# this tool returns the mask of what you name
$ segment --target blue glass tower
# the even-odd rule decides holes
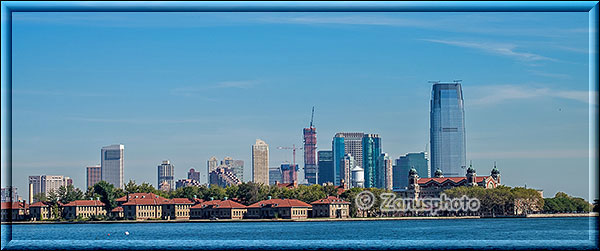
[[[445,176],[464,176],[466,168],[466,153],[464,109],[463,98],[461,84],[458,82],[450,83],[436,83],[433,85],[432,92],[430,116],[430,138],[431,170],[441,169]]]
[[[334,182],[334,174],[333,155],[333,151],[327,150],[321,150],[323,151],[318,151],[318,183],[321,184],[329,182]]]
[[[340,161],[344,158],[345,154],[345,143],[343,135],[336,135],[333,139],[332,144],[333,158],[334,174],[333,173],[334,180],[334,185],[340,185],[340,178],[341,180],[340,172],[341,168],[340,165]]]
[[[419,153],[409,153],[396,159],[396,164],[393,171],[393,185],[394,189],[398,189],[407,188],[408,184],[409,171],[413,168],[417,171],[418,176],[422,178],[427,178],[431,177],[429,168],[428,163],[427,155],[424,151]]]
[[[375,134],[365,134],[362,140],[363,165],[365,181],[364,188],[378,187],[377,181],[378,181],[379,172],[381,168],[378,167],[379,163],[378,159],[381,153],[381,141],[379,135]]]

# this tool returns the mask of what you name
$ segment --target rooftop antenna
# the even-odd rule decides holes
[[[430,81],[432,80],[428,81],[428,83],[431,83],[436,84],[440,83],[440,80],[438,80]]]
[[[462,80],[453,80],[454,83],[458,83],[462,82]]]
[[[312,110],[311,116],[310,127],[308,128],[312,128],[313,126],[314,111],[314,107],[313,105]]]

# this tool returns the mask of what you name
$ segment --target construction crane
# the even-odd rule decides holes
[[[282,150],[292,150],[293,152],[293,162],[292,164],[297,166],[296,162],[295,161],[296,150],[303,150],[303,148],[301,147],[297,148],[297,146],[296,148],[294,143],[292,147],[284,147],[280,146],[276,148]]]

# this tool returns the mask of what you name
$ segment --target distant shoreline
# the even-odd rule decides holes
[[[598,217],[598,213],[566,213],[564,214],[533,214],[521,216],[500,216],[492,217],[470,216],[431,216],[427,217],[423,216],[411,217],[390,217],[356,218],[318,218],[296,219],[222,219],[216,220],[202,219],[180,220],[127,220],[105,221],[16,221],[11,224],[106,224],[133,223],[193,223],[234,222],[316,222],[339,221],[378,221],[401,220],[439,220],[462,219],[490,219],[513,218],[559,218],[582,217]],[[2,225],[9,225],[12,223],[6,222],[2,222]]]

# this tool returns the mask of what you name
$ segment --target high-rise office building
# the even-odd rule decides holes
[[[255,144],[252,147],[252,172],[253,176],[252,178],[254,183],[269,184],[269,150],[268,145],[263,140],[257,139]]]
[[[335,172],[334,166],[333,151],[329,150],[322,150],[317,152],[318,158],[318,184],[322,184],[330,182],[334,182],[335,176],[334,172]]]
[[[298,164],[282,163],[281,166],[282,179],[281,182],[284,183],[293,183],[298,181],[297,174],[298,168]]]
[[[117,145],[113,145],[102,147],[101,152],[101,179],[113,185],[117,188],[123,188],[124,184],[123,180],[124,174],[124,144],[118,144]]]
[[[92,166],[86,167],[86,174],[87,178],[86,183],[87,183],[87,187],[91,187],[101,180],[101,166],[99,165],[95,165],[97,166]]]
[[[342,178],[340,175],[340,161],[344,158],[345,154],[350,154],[354,157],[354,161],[356,166],[363,166],[363,147],[362,140],[365,133],[336,133],[333,139],[332,143],[332,147],[334,163],[334,184],[339,185]]]
[[[58,190],[62,186],[72,185],[72,181],[69,177],[56,175],[40,175],[38,176],[29,176],[30,200],[30,204],[32,200],[33,202],[33,197],[39,193],[43,193],[47,196],[50,193]]]
[[[213,171],[219,166],[219,162],[217,158],[214,156],[212,156],[207,162],[207,174]]]
[[[196,171],[194,168],[190,168],[190,170],[188,172],[188,179],[194,180],[198,182],[200,182],[201,173]]]
[[[435,170],[439,169],[447,176],[464,176],[466,168],[466,145],[465,130],[464,107],[461,85],[458,81],[451,83],[436,83],[433,85],[432,92],[430,116],[430,138],[431,170]]]
[[[349,153],[347,155],[346,153],[344,157],[341,161],[340,166],[340,176],[344,181],[344,189],[348,189],[351,184],[351,170],[356,166],[355,163],[354,157]]]
[[[427,154],[426,152],[421,152],[419,153],[408,153],[403,156],[400,156],[396,161],[393,172],[393,189],[402,189],[408,187],[408,182],[409,172],[412,167],[417,171],[418,176],[422,178],[427,178],[431,177],[431,172],[429,168]]]
[[[316,145],[317,141],[316,132],[316,128],[311,124],[309,128],[303,128],[304,144],[304,164],[305,180],[310,184],[317,184],[317,167]]]
[[[1,188],[1,202],[17,202],[18,200],[17,188],[16,187],[8,186],[10,187]]]
[[[393,165],[392,160],[387,153],[381,153],[378,158],[377,173],[376,183],[378,188],[383,188],[387,190],[393,190]]]
[[[230,168],[231,170],[238,179],[243,182],[244,180],[244,161],[242,160],[233,160],[233,161]]]
[[[221,163],[223,165],[227,165],[225,166],[231,167],[234,161],[232,157],[230,157],[226,156]]]
[[[365,134],[362,140],[362,151],[363,155],[362,162],[362,168],[364,169],[365,183],[365,188],[377,187],[377,180],[379,175],[378,160],[381,153],[381,140],[378,134]]]
[[[281,167],[272,167],[274,168],[269,168],[269,185],[272,185],[276,183],[277,182],[281,183],[282,181],[282,174]]]
[[[227,187],[229,186],[241,184],[241,182],[229,168],[228,169],[226,165],[221,165],[211,172],[209,174],[209,183],[212,187],[214,185],[222,187]]]
[[[158,166],[158,187],[160,188],[162,183],[164,182],[168,183],[168,185],[169,189],[161,189],[164,190],[169,190],[175,188],[174,171],[174,165],[171,164],[169,160],[165,160],[159,165]]]

